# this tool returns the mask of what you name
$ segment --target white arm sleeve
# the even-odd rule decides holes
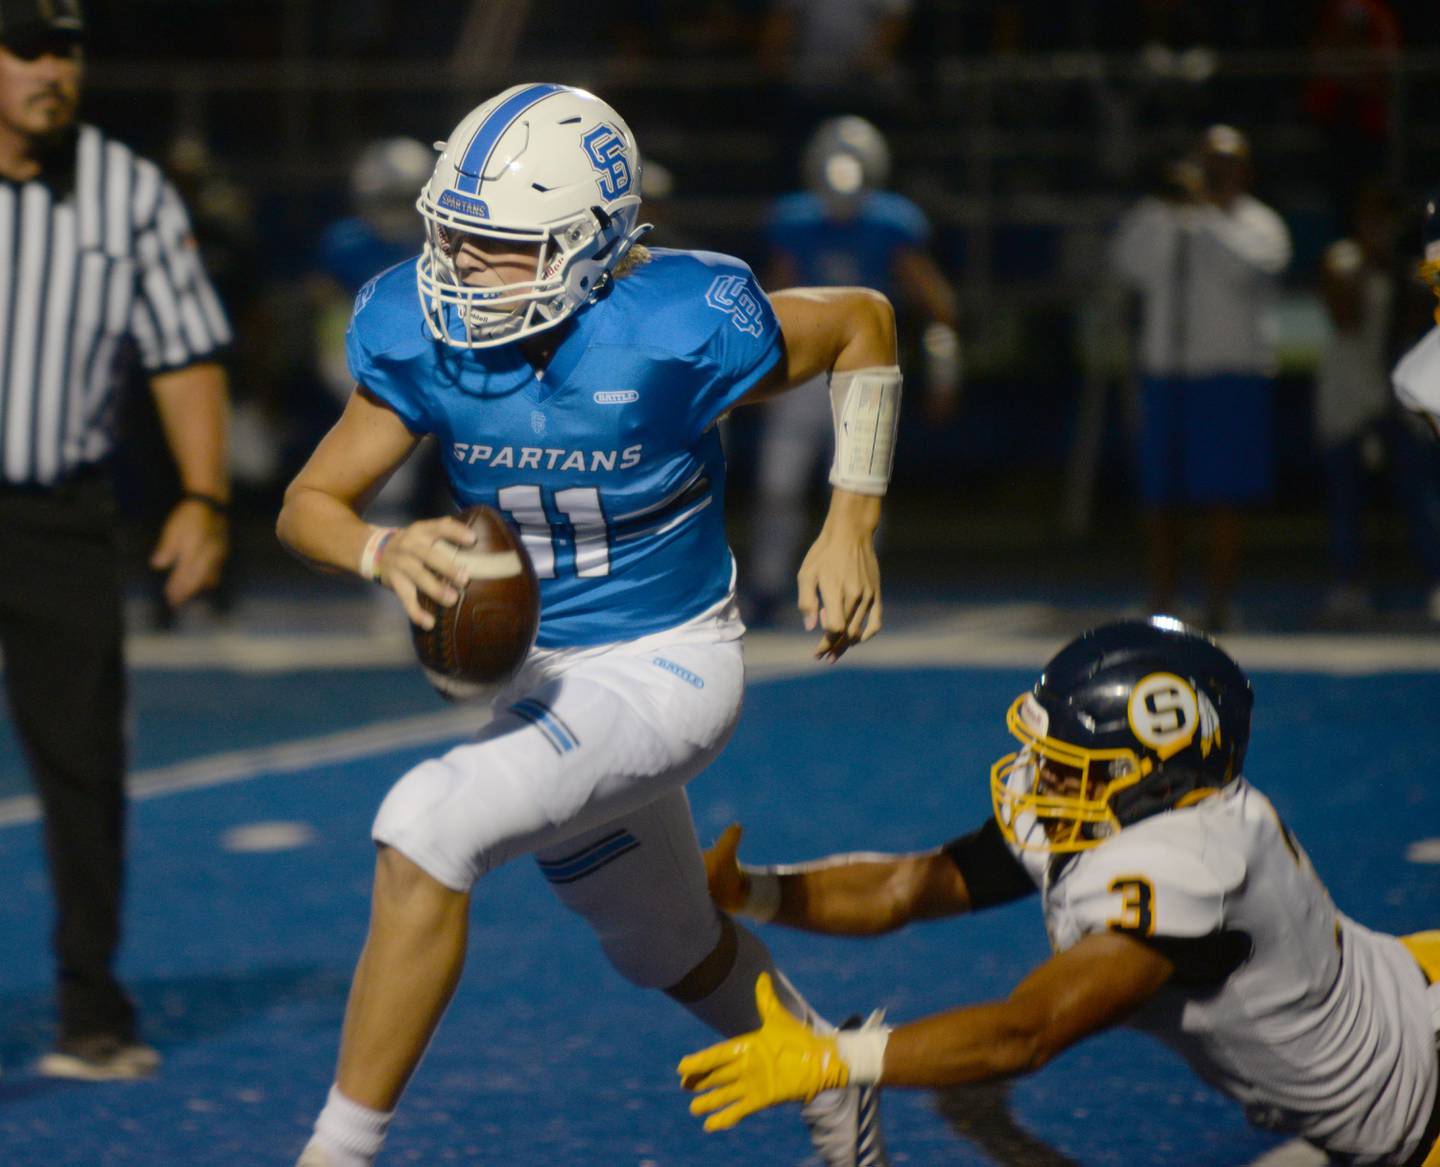
[[[902,375],[898,366],[868,368],[831,374],[830,392],[835,433],[835,457],[829,477],[831,485],[860,494],[882,496],[886,493],[892,469],[901,395]]]

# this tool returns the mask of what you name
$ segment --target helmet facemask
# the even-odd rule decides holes
[[[1013,702],[1007,714],[1007,726],[1024,748],[999,759],[991,768],[992,801],[997,822],[1007,841],[1024,850],[1066,853],[1093,848],[1122,828],[1109,802],[1115,794],[1135,784],[1152,771],[1153,762],[1129,749],[1086,749],[1047,736],[1048,714],[1032,694],[1026,692]]]
[[[501,345],[541,332],[565,319],[604,287],[617,245],[623,242],[625,251],[632,240],[619,240],[614,221],[596,206],[562,222],[533,228],[504,226],[433,206],[423,193],[418,206],[426,221],[426,241],[417,269],[417,282],[426,319],[433,336],[452,347],[475,349]],[[535,266],[530,279],[495,285],[465,284],[454,257],[465,235],[506,245],[535,248]]]

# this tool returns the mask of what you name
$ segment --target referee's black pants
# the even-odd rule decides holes
[[[0,638],[9,706],[44,810],[44,836],[55,901],[53,942],[57,965],[60,1039],[102,1034],[131,1038],[135,1030],[134,1008],[112,972],[120,935],[125,829],[125,745],[123,723],[126,699],[116,513],[108,483],[99,474],[86,474],[52,489],[0,488]]]

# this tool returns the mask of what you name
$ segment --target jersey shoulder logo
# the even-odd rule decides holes
[[[625,390],[598,391],[593,394],[593,401],[598,404],[607,405],[617,405],[635,402],[640,398],[637,390]]]
[[[357,315],[364,310],[372,298],[376,289],[379,277],[375,276],[368,280],[358,291],[355,298],[352,315]]]
[[[713,280],[705,295],[707,305],[730,316],[732,323],[740,332],[759,337],[762,332],[763,310],[758,294],[747,277],[732,273],[719,276]]]

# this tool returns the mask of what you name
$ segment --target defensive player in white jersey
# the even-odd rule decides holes
[[[1436,324],[1398,362],[1392,374],[1392,381],[1396,395],[1403,406],[1426,417],[1435,431],[1440,435],[1440,305],[1435,310]],[[1419,271],[1420,276],[1440,299],[1440,192],[1435,192],[1427,199],[1424,221],[1423,256]]]
[[[679,1068],[708,1129],[727,1128],[758,1108],[847,1082],[934,1088],[1030,1072],[1085,1036],[1123,1022],[1149,1032],[1179,1052],[1200,1076],[1242,1104],[1252,1124],[1300,1135],[1340,1163],[1440,1165],[1437,1051],[1440,995],[1440,931],[1399,938],[1373,932],[1338,912],[1302,849],[1263,794],[1240,776],[1250,728],[1251,688],[1240,668],[1209,638],[1171,619],[1157,617],[1103,626],[1073,641],[1049,662],[1035,688],[1012,703],[1007,724],[1022,746],[991,769],[995,814],[980,830],[922,855],[836,857],[797,867],[748,869],[735,860],[740,829],[733,826],[707,856],[713,895],[726,908],[824,933],[869,934],[994,905],[1039,891],[1053,954],[1001,1001],[960,1008],[893,1028],[823,1035],[787,1013],[760,978],[761,1029],[686,1058]]]
[[[349,364],[358,384],[342,416],[288,490],[277,528],[288,547],[323,569],[354,571],[394,591],[415,623],[432,625],[417,597],[454,603],[472,536],[454,517],[417,521],[395,531],[372,527],[359,516],[365,503],[425,434],[437,435],[456,502],[497,506],[517,524],[541,585],[538,644],[475,740],[404,774],[383,802],[372,831],[379,846],[371,923],[347,1007],[336,1081],[301,1160],[305,1167],[362,1167],[378,1155],[390,1117],[460,977],[472,886],[488,869],[530,853],[560,900],[592,926],[610,962],[633,984],[662,990],[721,1033],[740,1033],[757,1023],[752,984],[772,963],[763,943],[712,905],[684,788],[722,749],[737,720],[744,680],[732,561],[723,526],[724,462],[715,423],[731,406],[763,398],[828,370],[841,436],[828,519],[802,570],[800,607],[823,634],[816,655],[832,659],[879,630],[881,609],[873,536],[889,472],[900,386],[892,312],[883,296],[856,288],[765,296],[744,264],[727,256],[639,247],[640,158],[631,132],[613,108],[589,94],[558,84],[517,85],[475,109],[452,132],[417,203],[428,232],[422,255],[391,268],[359,290],[348,336]],[[806,1109],[813,1139],[826,1164],[861,1167],[884,1162],[872,1090],[832,1090]],[[776,974],[789,1006],[804,1013],[804,1001]]]

